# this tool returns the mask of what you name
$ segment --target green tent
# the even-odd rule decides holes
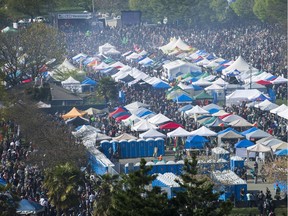
[[[204,122],[201,124],[204,125],[209,124],[213,122],[213,120],[214,122],[217,117],[213,116],[215,117],[210,117],[212,118],[208,119]]]
[[[202,100],[209,99],[213,99],[213,96],[210,95],[204,91],[199,94],[195,96],[194,97],[195,100]]]

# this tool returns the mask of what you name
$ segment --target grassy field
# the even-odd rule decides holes
[[[277,99],[276,102],[277,105],[282,105],[283,104],[288,105],[288,101],[286,98],[285,100]]]
[[[229,214],[232,216],[250,216],[259,215],[259,210],[255,207],[253,208],[233,208],[231,213]],[[275,210],[275,214],[278,216],[287,216],[287,208],[283,208],[285,207],[281,208],[276,208]]]

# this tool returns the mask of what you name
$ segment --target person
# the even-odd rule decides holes
[[[245,197],[245,190],[243,187],[240,191],[240,200],[243,201],[244,201]]]
[[[280,200],[281,196],[280,197],[281,190],[278,184],[276,184],[276,187],[275,192],[276,190],[275,198],[276,200]]]
[[[250,209],[252,206],[252,194],[248,191],[246,195],[247,201],[247,205]]]
[[[158,158],[158,161],[162,161],[163,159],[162,155],[161,154]]]

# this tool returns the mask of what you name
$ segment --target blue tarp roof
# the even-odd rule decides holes
[[[261,94],[260,96],[252,100],[253,101],[263,101],[267,99],[267,100],[271,101],[271,99],[270,98],[265,96],[266,95]]]
[[[245,135],[254,131],[258,130],[258,128],[254,127],[251,128],[247,130],[242,132],[241,134],[245,136]]]
[[[218,131],[218,135],[225,133],[232,130],[234,132],[238,134],[242,134],[241,133],[234,129],[230,127],[228,128],[226,128],[226,129],[219,132]]]
[[[211,108],[213,109],[209,109],[208,112],[211,114],[215,114],[213,113],[219,112],[219,109],[215,108]]]
[[[246,139],[242,140],[236,143],[235,146],[237,148],[246,148],[254,145],[256,144],[252,142],[249,140]]]
[[[95,85],[97,85],[97,82],[96,81],[91,79],[92,78],[88,78],[84,80],[84,82],[83,80],[81,84]]]
[[[288,154],[288,149],[284,149],[277,151],[275,154],[275,155],[280,156],[287,156]]]
[[[45,210],[45,208],[39,204],[35,202],[34,202],[26,199],[22,199],[19,203],[18,207],[16,211],[18,212],[16,213],[23,214],[38,214],[36,213],[41,212]]]
[[[0,185],[5,186],[6,186],[7,183],[6,182],[3,178],[0,178]]]
[[[180,103],[183,102],[191,102],[194,100],[192,98],[184,94],[183,94],[179,96],[174,98],[173,101],[176,102]]]
[[[205,141],[206,143],[208,140],[201,136],[197,135],[194,136],[192,136],[188,137],[185,143],[185,149],[193,148],[194,149],[200,149],[204,148]]]
[[[167,83],[163,81],[161,81],[152,85],[154,87],[152,88],[161,89],[169,89],[171,86]]]
[[[121,112],[117,113],[111,117],[115,118],[126,115],[131,115],[130,112]]]
[[[193,108],[194,107],[190,104],[186,105],[178,109],[178,111],[183,112],[187,111],[188,110]]]

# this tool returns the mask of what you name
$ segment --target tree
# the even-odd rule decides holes
[[[55,206],[57,211],[57,215],[61,215],[61,212],[67,213],[68,209],[73,207],[78,206],[80,202],[78,192],[77,193],[78,186],[82,184],[82,178],[80,170],[68,163],[64,164],[55,166],[57,167],[51,168],[46,170],[44,178],[44,187],[48,190],[47,195],[49,200],[51,204]]]
[[[184,162],[183,172],[181,176],[181,180],[176,180],[184,190],[180,192],[177,192],[176,199],[175,197],[173,201],[179,210],[182,215],[215,215],[229,215],[229,213],[232,209],[232,203],[222,203],[219,208],[218,198],[220,193],[213,193],[213,184],[205,177],[197,176],[197,162],[196,157],[194,154],[191,161],[189,161],[186,158]]]
[[[63,35],[54,28],[47,25],[43,23],[35,23],[23,31],[22,36],[21,34],[23,51],[25,53],[24,57],[24,61],[26,64],[25,70],[23,71],[34,79],[40,72],[39,71],[40,69],[45,63],[54,58],[58,61],[63,61],[63,56],[65,52],[65,45],[63,39]]]
[[[76,143],[74,138],[72,137],[71,132],[67,125],[60,123],[52,118],[43,113],[33,105],[33,103],[30,99],[31,96],[23,93],[28,89],[21,89],[19,85],[19,89],[14,88],[9,91],[9,100],[14,101],[14,106],[9,108],[7,111],[7,115],[8,119],[11,119],[21,125],[21,130],[25,136],[26,140],[31,141],[31,145],[32,151],[27,159],[30,164],[36,164],[40,169],[44,168],[54,167],[59,164],[62,164],[68,162],[77,167],[85,166],[87,163],[86,151],[85,147],[81,144]],[[14,91],[22,92],[15,95]],[[21,103],[17,102],[21,100]]]
[[[24,66],[25,65],[22,60],[23,54],[24,54],[22,49],[21,46],[20,34],[17,32],[8,32],[6,33],[0,33],[0,62],[4,67],[0,67],[0,75],[3,80],[7,83],[7,86],[14,86],[18,84],[19,84],[20,80],[22,80],[22,75],[20,72]]]
[[[85,73],[80,73],[80,71],[76,69],[77,70],[56,70],[53,76],[54,78],[55,76],[56,80],[63,81],[69,78],[70,76],[77,80],[82,81],[85,79]]]
[[[31,22],[33,22],[33,18],[38,15],[41,15],[41,11],[44,8],[47,1],[43,0],[28,0],[30,1],[22,0],[9,0],[8,3],[8,7],[10,10],[30,16],[31,20]]]
[[[11,184],[8,184],[4,186],[2,185],[0,185],[0,216],[7,216],[16,215],[17,203],[18,200],[19,202],[19,197],[18,197],[14,194],[8,191],[12,190],[11,189]]]
[[[98,192],[96,202],[94,202],[93,211],[93,215],[96,216],[108,216],[109,214],[109,210],[111,205],[112,199],[112,195],[115,190],[117,190],[117,188],[119,177],[118,175],[114,175],[112,176],[108,174],[104,175],[103,175],[101,180],[100,185],[95,188]]]
[[[103,77],[99,80],[97,88],[96,93],[98,97],[102,98],[104,97],[106,103],[108,103],[109,100],[116,100],[118,97],[118,91],[117,84],[112,78],[108,77]]]
[[[262,21],[277,22],[279,22],[285,25],[287,24],[287,1],[285,0],[255,0],[255,3],[253,7],[253,11],[254,13],[257,17],[259,19]]]
[[[236,0],[236,1],[230,4],[230,6],[238,16],[245,17],[247,19],[251,18],[255,18],[253,11],[254,1],[255,0]]]
[[[109,215],[126,216],[165,215],[173,215],[167,213],[168,202],[167,199],[167,195],[162,193],[159,187],[153,187],[153,189],[149,190],[148,187],[156,177],[156,175],[149,175],[148,173],[151,167],[145,167],[146,161],[142,158],[140,164],[140,169],[134,172],[127,175],[123,175],[120,184],[119,189],[113,192],[112,197],[112,204]]]

